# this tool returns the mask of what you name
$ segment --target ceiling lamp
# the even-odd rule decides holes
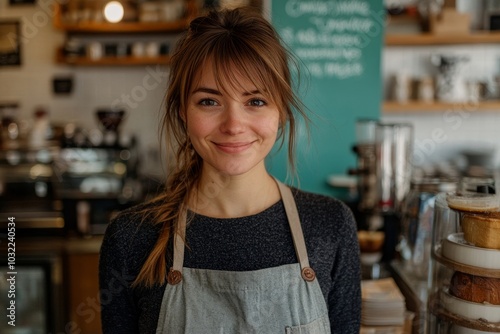
[[[104,15],[105,19],[109,22],[114,23],[120,22],[123,18],[124,14],[124,8],[122,4],[120,2],[116,1],[111,1],[106,4],[104,8]]]

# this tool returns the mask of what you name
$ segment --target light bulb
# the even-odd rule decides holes
[[[104,8],[104,16],[106,20],[112,23],[116,23],[121,21],[124,15],[124,10],[123,6],[120,2],[116,1],[111,1],[106,4]]]

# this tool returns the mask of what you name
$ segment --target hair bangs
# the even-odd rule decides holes
[[[247,89],[240,80],[233,73],[238,72],[243,77],[249,80],[262,95],[278,106],[281,112],[284,106],[283,102],[276,99],[277,96],[273,92],[281,91],[278,76],[280,75],[276,69],[269,66],[269,62],[262,58],[261,54],[248,45],[235,38],[228,38],[223,40],[211,50],[207,60],[212,63],[215,77],[217,81],[217,85],[224,90],[238,90]]]

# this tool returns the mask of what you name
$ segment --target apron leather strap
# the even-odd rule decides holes
[[[182,268],[184,259],[185,241],[184,243],[187,219],[187,213],[185,209],[181,209],[179,213],[177,228],[178,228],[174,236],[173,247],[173,264],[169,271],[167,275],[167,279],[168,283],[174,285],[178,283],[182,280]]]
[[[312,268],[310,268],[304,237],[296,205],[291,191],[289,187],[277,180],[276,179],[284,205],[287,217],[291,231],[296,253],[298,259],[300,264],[302,277],[307,281],[313,281],[315,278],[315,274]]]
[[[284,205],[292,236],[297,257],[299,261],[301,269],[301,274],[304,280],[309,281],[313,281],[315,278],[315,274],[312,268],[310,268],[305,242],[296,205],[290,188],[278,180],[275,180],[278,186]],[[178,284],[182,279],[182,270],[184,258],[186,222],[187,217],[186,210],[181,210],[178,220],[178,230],[174,237],[173,252],[173,266],[171,267],[167,276],[167,280],[169,284]]]

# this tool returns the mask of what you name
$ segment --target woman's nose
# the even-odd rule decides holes
[[[220,128],[222,132],[230,134],[236,134],[242,132],[244,129],[244,111],[238,106],[231,105],[226,107],[223,113],[223,119],[221,123],[221,127]]]

